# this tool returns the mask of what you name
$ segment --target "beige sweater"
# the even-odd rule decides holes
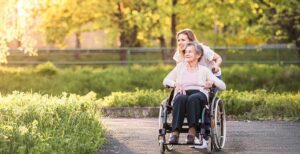
[[[198,67],[197,74],[197,78],[199,78],[197,85],[194,85],[198,87],[197,91],[198,90],[199,90],[208,96],[208,90],[204,89],[204,87],[203,87],[208,80],[210,80],[214,82],[215,86],[219,88],[221,90],[225,90],[226,88],[226,86],[224,82],[216,77],[208,68],[199,64]],[[175,68],[167,75],[163,81],[163,85],[166,86],[176,87],[174,86],[177,84],[182,85],[185,83],[182,83],[182,78],[184,78],[184,73],[187,68],[188,63],[186,62],[180,62],[182,63],[177,64]],[[175,93],[177,93],[176,90]]]

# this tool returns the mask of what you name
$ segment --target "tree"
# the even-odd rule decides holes
[[[66,36],[71,34],[75,34],[76,40],[76,48],[81,48],[80,36],[82,32],[92,31],[100,28],[96,22],[101,15],[101,13],[98,8],[102,5],[100,1],[96,0],[66,0],[58,1],[50,0],[46,0],[41,3],[39,8],[35,10],[37,18],[40,18],[39,29],[46,35],[46,39],[47,43],[53,44],[57,44],[64,47],[64,40]]]
[[[129,0],[127,1],[123,0],[107,1],[102,4],[106,6],[101,12],[106,12],[105,18],[100,19],[107,25],[103,25],[104,29],[108,29],[110,31],[117,31],[119,35],[120,48],[127,47],[139,47],[143,44],[149,43],[149,37],[152,42],[154,36],[154,40],[160,38],[162,46],[165,46],[164,37],[162,36],[161,29],[158,28],[161,23],[159,20],[160,17],[157,12],[160,10],[160,7],[157,5],[159,2],[155,0],[151,1],[139,1]],[[126,51],[121,49],[120,56],[120,60],[126,60]],[[160,32],[158,37],[158,29]]]
[[[283,0],[274,1],[266,0],[256,0],[253,4],[253,10],[255,13],[258,26],[262,33],[265,34],[270,42],[294,43],[298,49],[298,55],[300,60],[300,0],[287,0],[289,1]]]
[[[252,12],[250,5],[251,1],[239,1],[235,0],[221,1],[217,1],[203,0],[200,2],[196,0],[182,0],[178,2],[178,16],[177,14],[178,20],[177,29],[190,28],[195,32],[197,36],[200,41],[208,42],[215,45],[233,45],[256,44],[262,43],[265,41],[261,37],[256,31],[251,28],[251,24],[250,20],[252,19],[254,15]]]
[[[37,50],[35,48],[36,41],[32,38],[28,36],[28,30],[33,28],[32,27],[33,19],[31,12],[32,8],[36,5],[35,1],[31,0],[25,2],[25,0],[12,0],[8,1],[4,0],[1,0],[0,3],[0,63],[7,63],[7,59],[6,58],[9,54],[9,50],[8,43],[12,41],[16,40],[19,42],[20,46],[18,49],[29,55],[35,55],[37,54]]]

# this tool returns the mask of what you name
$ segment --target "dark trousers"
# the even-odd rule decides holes
[[[204,107],[204,106],[207,102],[207,99],[206,95],[198,90],[187,90],[185,95],[179,93],[175,96],[173,106],[173,110],[172,131],[176,131],[176,130],[180,131],[182,127],[185,115],[187,116],[187,117],[189,128],[194,127],[195,127],[201,117],[202,111]]]

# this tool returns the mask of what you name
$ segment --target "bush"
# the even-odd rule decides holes
[[[99,106],[104,107],[155,107],[159,106],[160,102],[167,97],[167,93],[166,91],[158,90],[157,91],[151,90],[142,90],[136,89],[136,91],[132,92],[114,92],[109,96],[107,96],[100,100],[99,105]]]
[[[96,96],[95,93],[90,93],[85,96],[69,95],[65,93],[62,95],[57,97],[32,93],[13,92],[13,93],[6,96],[0,96],[0,135],[0,153],[95,153],[104,142],[104,131],[100,122],[99,121],[99,113],[95,103]]]
[[[250,92],[248,91],[243,91],[230,90],[221,92],[220,97],[225,103],[226,113],[228,115],[232,115],[244,118],[260,120],[261,119],[289,119],[300,120],[300,92],[294,94],[292,93],[271,93],[264,90],[258,90]],[[155,91],[153,90],[137,90],[133,92],[117,92],[113,93],[109,96],[107,96],[100,100],[99,106],[110,107],[145,107],[143,106],[152,107],[159,107],[161,101],[169,96],[169,92],[160,90]]]
[[[42,75],[52,75],[57,74],[58,70],[54,64],[50,62],[48,62],[46,63],[37,65],[35,69],[36,72]]]
[[[173,66],[158,65],[152,66],[148,66],[134,65],[129,67],[115,66],[111,66],[104,68],[82,67],[70,67],[61,69],[49,64],[34,68],[14,68],[0,67],[0,92],[5,93],[10,93],[15,90],[22,91],[30,91],[58,95],[65,91],[65,92],[83,95],[91,91],[96,92],[99,97],[107,96],[116,91],[127,92],[133,91],[137,88],[146,90],[149,89],[155,89],[153,90],[163,89],[162,81]],[[300,68],[296,66],[262,65],[234,65],[232,66],[223,68],[223,79],[226,83],[228,89],[232,89],[242,91],[248,90],[263,89],[276,92],[291,91],[295,92],[299,91],[300,83]]]
[[[256,90],[251,92],[247,91],[242,92],[234,90],[229,90],[221,93],[220,98],[225,101],[225,106],[227,115],[235,115],[241,117],[258,120],[263,119],[289,119],[300,120],[300,92],[294,94],[285,92],[286,93],[269,93],[265,90]]]
[[[281,92],[286,91],[296,91],[296,92],[300,90],[300,67],[292,65],[288,66],[270,65],[254,64],[248,65],[235,65],[222,69],[222,76],[228,87],[231,89],[242,91],[246,90],[265,89],[269,91],[277,91]]]

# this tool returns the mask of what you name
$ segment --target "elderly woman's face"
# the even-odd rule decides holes
[[[179,34],[177,40],[178,48],[180,51],[184,50],[186,45],[187,45],[188,42],[190,42],[187,35],[185,34]]]
[[[186,62],[192,62],[197,61],[198,63],[198,59],[199,59],[201,55],[197,54],[195,50],[195,47],[193,46],[189,46],[185,49],[185,53],[184,56]]]

